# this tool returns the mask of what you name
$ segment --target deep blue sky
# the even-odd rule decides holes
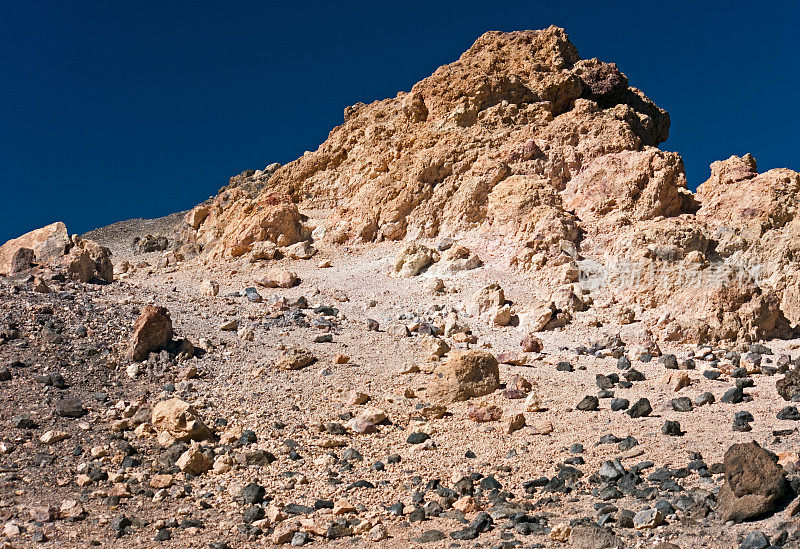
[[[616,62],[634,84],[672,115],[671,137],[662,147],[683,154],[691,187],[707,178],[709,162],[735,154],[754,153],[761,170],[784,166],[800,170],[800,32],[800,2],[536,2],[379,2],[142,2],[2,0],[0,12],[0,182],[5,200],[0,212],[0,241],[60,218],[75,233],[130,217],[155,217],[188,208],[210,196],[234,174],[276,161],[285,163],[320,145],[333,125],[341,124],[344,106],[394,95],[458,56],[484,31],[544,28],[552,23],[565,27],[582,56]]]

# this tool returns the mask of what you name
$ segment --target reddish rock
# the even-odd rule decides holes
[[[501,419],[503,414],[502,409],[494,405],[477,404],[473,405],[470,405],[468,409],[468,417],[473,420],[480,423],[485,422],[497,421]]]
[[[724,522],[729,521],[740,522],[764,516],[776,510],[782,497],[786,494],[787,486],[784,470],[778,463],[778,456],[771,452],[762,448],[755,442],[743,444],[733,444],[724,455],[725,481],[718,498],[717,512]]]
[[[129,360],[140,361],[146,358],[152,352],[162,351],[172,339],[173,335],[172,323],[168,309],[161,307],[147,305],[144,309],[135,323],[132,337],[127,356]]]
[[[541,340],[536,336],[532,334],[528,334],[521,340],[520,345],[523,352],[531,352],[538,353],[542,351],[543,347]]]

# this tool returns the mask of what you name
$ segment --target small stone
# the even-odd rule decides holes
[[[537,394],[532,392],[527,395],[524,405],[526,411],[533,412],[538,412],[543,410],[542,404],[541,400]]]
[[[572,528],[568,522],[563,522],[554,526],[551,530],[550,535],[550,539],[560,542],[565,543],[569,540]]]
[[[688,412],[692,411],[693,407],[692,400],[688,397],[680,397],[671,401],[671,405],[674,411],[679,412]]]
[[[366,394],[358,391],[351,391],[347,397],[346,402],[351,405],[361,405],[365,404],[370,401],[370,397]]]
[[[714,395],[710,392],[703,392],[694,399],[694,406],[700,407],[705,405],[714,403],[715,399]]]
[[[286,370],[299,370],[315,362],[316,358],[313,353],[307,350],[298,348],[293,348],[282,353],[274,362],[274,366],[279,369]]]
[[[239,326],[238,320],[234,319],[233,320],[229,320],[222,323],[217,328],[221,331],[237,331]]]
[[[612,411],[619,411],[628,409],[630,404],[628,399],[622,398],[613,398],[610,405]]]
[[[213,297],[218,295],[220,289],[219,285],[216,281],[208,279],[204,279],[201,284],[200,289],[202,295]]]
[[[240,491],[239,496],[246,505],[254,505],[262,503],[265,499],[266,493],[265,489],[261,486],[254,482],[248,484]]]
[[[691,384],[691,380],[688,374],[684,371],[669,371],[662,379],[662,383],[675,392],[679,391],[683,388],[688,386]]]
[[[777,419],[781,420],[785,420],[800,421],[800,411],[794,406],[788,406],[781,409],[777,414]]]
[[[44,444],[49,445],[55,444],[68,438],[70,438],[70,434],[62,431],[48,430],[40,437],[40,441]]]
[[[684,433],[682,432],[680,424],[678,421],[667,420],[662,427],[662,434],[669,436],[683,436]]]
[[[480,423],[486,422],[497,421],[501,419],[503,413],[499,406],[483,404],[474,404],[469,406],[467,413],[468,417],[473,420]]]
[[[296,273],[283,268],[275,268],[267,270],[265,274],[259,281],[260,285],[270,288],[290,288],[299,284],[300,280]]]
[[[591,395],[587,395],[576,405],[576,409],[583,411],[594,411],[599,409],[599,401],[597,397]]]
[[[660,358],[660,362],[663,364],[666,369],[678,369],[678,362],[676,356],[673,354],[665,354]]]
[[[412,445],[416,445],[421,444],[425,442],[431,438],[427,433],[421,432],[414,432],[409,435],[406,440],[407,444]]]
[[[421,534],[412,540],[418,543],[425,544],[429,543],[433,543],[445,540],[447,537],[445,533],[439,530],[431,529],[433,530],[427,530],[421,533]]]
[[[79,399],[72,397],[62,399],[56,402],[55,409],[56,414],[61,417],[73,418],[77,418],[81,417],[87,413]]]
[[[744,538],[739,546],[739,549],[767,549],[770,545],[769,538],[761,531],[756,530],[748,533]]]
[[[650,508],[637,512],[634,516],[633,520],[634,528],[639,529],[651,529],[660,526],[664,521],[664,517],[658,509]]]
[[[743,390],[739,387],[735,387],[725,392],[721,399],[721,402],[726,403],[734,404],[741,403],[744,399],[744,395]]]
[[[652,408],[648,399],[646,398],[639,398],[630,408],[626,413],[632,418],[637,418],[649,416],[652,411]]]
[[[556,368],[557,371],[568,372],[573,372],[574,368],[572,364],[566,361],[561,361],[557,363]]]
[[[512,415],[507,418],[505,426],[505,432],[510,434],[525,427],[526,423],[525,417],[523,413],[518,413]]]
[[[543,347],[541,340],[536,336],[532,334],[528,334],[521,340],[520,344],[522,351],[527,353],[530,352],[534,353],[538,353],[542,351]]]
[[[182,454],[176,462],[176,466],[182,471],[191,475],[199,475],[211,468],[211,462],[204,454],[195,448],[190,448]]]

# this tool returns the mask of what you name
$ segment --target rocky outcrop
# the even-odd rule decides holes
[[[626,222],[648,220],[658,217],[672,217],[690,210],[691,204],[691,192],[687,189],[682,159],[677,153],[664,152],[651,146],[639,151],[628,151],[601,156],[593,161],[580,173],[570,180],[563,194],[565,207],[575,213],[581,220],[599,222],[609,219],[619,222],[624,218]]]
[[[559,190],[592,159],[606,154],[656,145],[668,137],[669,117],[636,89],[627,87],[627,80],[615,66],[594,59],[582,61],[563,30],[555,27],[540,31],[488,32],[455,62],[445,66],[395,98],[349,107],[344,121],[318,149],[283,167],[271,167],[265,172],[246,172],[213,200],[192,211],[186,220],[201,242],[227,241],[225,247],[234,250],[251,238],[269,238],[241,227],[263,226],[260,204],[268,196],[290,196],[295,203],[336,208],[327,225],[327,237],[333,241],[399,239],[411,233],[429,237],[475,228],[487,221],[487,198],[495,186],[512,175],[538,176]],[[287,226],[281,224],[289,241],[297,234]]]
[[[595,301],[611,301],[627,311],[648,311],[640,318],[664,340],[693,341],[791,336],[800,321],[800,279],[796,257],[800,257],[800,220],[796,219],[800,174],[784,169],[759,174],[752,155],[712,163],[711,176],[694,194],[688,190],[681,156],[655,148],[669,137],[670,116],[632,85],[615,64],[581,57],[562,28],[552,27],[542,30],[483,34],[462,56],[395,97],[346,108],[343,124],[333,129],[324,143],[290,164],[239,174],[214,198],[192,210],[185,218],[184,240],[203,246],[210,257],[263,256],[261,241],[283,246],[309,238],[302,208],[332,211],[328,218],[313,231],[314,237],[334,243],[408,240],[408,244],[397,258],[394,273],[402,278],[424,272],[444,276],[482,264],[479,256],[532,276],[547,292],[575,283]],[[441,251],[425,240],[442,237],[460,237],[475,254],[438,265]],[[557,328],[570,321],[573,312],[551,307],[553,314],[537,314],[541,327]]]
[[[288,246],[309,237],[309,232],[303,223],[304,219],[297,207],[284,192],[273,192],[266,188],[266,182],[279,165],[275,164],[262,171],[249,170],[232,178],[229,184],[215,197],[189,211],[184,218],[183,241],[199,245],[204,248],[208,256],[216,258],[241,256],[251,252],[258,242],[270,242],[280,246]]]

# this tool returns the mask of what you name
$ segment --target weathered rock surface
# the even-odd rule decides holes
[[[623,307],[644,306],[657,315],[678,311],[653,331],[661,340],[682,342],[787,337],[800,321],[799,232],[794,203],[800,189],[800,173],[783,169],[759,174],[751,155],[713,163],[711,177],[693,194],[688,190],[681,156],[655,148],[668,137],[670,117],[630,83],[614,64],[580,57],[562,29],[552,27],[542,30],[484,34],[456,61],[442,67],[397,97],[346,108],[344,121],[319,148],[288,164],[240,174],[212,200],[195,208],[186,218],[186,241],[200,243],[212,257],[248,253],[263,241],[284,245],[302,241],[307,231],[298,206],[334,211],[314,234],[335,243],[409,239],[408,247],[398,256],[394,272],[401,277],[414,276],[439,261],[439,252],[420,239],[447,236],[467,237],[478,247],[472,256],[457,248],[445,251],[435,273],[450,274],[479,265],[482,248],[491,249],[492,262],[527,273],[544,285],[574,284],[608,294]],[[572,321],[572,311],[544,306],[530,330],[556,329]]]
[[[64,260],[66,264],[67,274],[71,279],[84,283],[94,281],[110,283],[114,281],[114,269],[111,259],[111,253],[109,249],[93,241],[78,239]]]
[[[162,434],[177,441],[201,441],[210,437],[210,431],[203,421],[198,411],[190,404],[182,400],[174,398],[157,403],[154,407],[152,413],[152,424],[161,437]]]
[[[133,329],[133,333],[127,356],[130,360],[137,361],[145,359],[152,352],[156,352],[165,348],[172,339],[173,334],[172,321],[167,308],[147,305],[139,316]]]
[[[50,225],[37,229],[11,240],[0,246],[0,274],[10,274],[13,258],[20,249],[25,248],[33,250],[36,262],[45,263],[57,259],[66,253],[70,245],[70,241],[66,226],[61,222],[57,222]]]
[[[472,350],[453,352],[446,362],[439,365],[434,371],[434,376],[429,385],[427,391],[428,398],[446,401],[461,401],[491,393],[499,387],[499,364],[493,355],[485,351]]]
[[[741,522],[759,517],[775,510],[786,493],[787,483],[783,469],[778,463],[778,456],[762,448],[755,442],[743,444],[734,444],[727,451],[724,458],[725,482],[720,492],[717,510],[723,521]]]

